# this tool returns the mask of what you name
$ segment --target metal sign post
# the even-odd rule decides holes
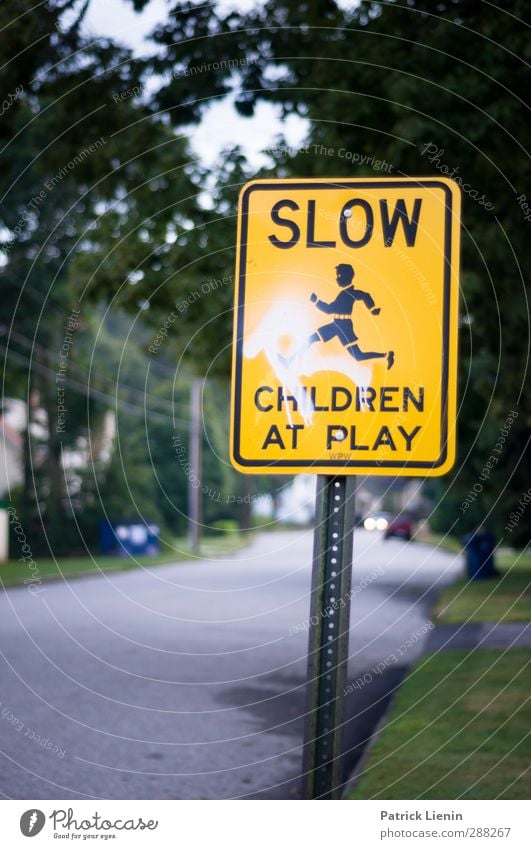
[[[231,415],[231,463],[243,474],[317,474],[319,478],[313,564],[309,642],[308,707],[304,749],[305,798],[338,799],[342,783],[341,729],[347,664],[354,513],[354,474],[430,477],[445,474],[454,466],[456,429],[459,274],[460,192],[458,184],[444,177],[386,177],[371,178],[305,178],[251,180],[239,195]]]
[[[351,577],[353,545],[355,478],[348,476],[318,476],[311,596],[308,673],[308,695],[303,762],[304,784],[304,799],[339,799],[342,780],[342,754],[341,750],[344,696],[347,672],[349,635]]]

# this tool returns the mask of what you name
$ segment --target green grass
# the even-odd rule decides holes
[[[357,799],[381,798],[386,799],[528,799],[531,792],[531,773],[529,765],[531,755],[530,718],[528,686],[531,660],[531,651],[518,649],[509,651],[483,650],[470,653],[463,651],[448,651],[429,656],[417,665],[399,692],[394,707],[371,752],[358,783],[348,798]]]
[[[456,538],[449,536],[444,536],[431,533],[424,533],[416,539],[418,542],[434,546],[451,553],[458,553],[462,551],[462,545]]]
[[[48,558],[35,558],[35,565],[31,569],[28,563],[12,560],[0,565],[0,586],[10,586],[23,584],[26,579],[48,580],[63,577],[72,577],[89,574],[96,574],[102,571],[122,571],[141,567],[145,568],[188,560],[196,556],[190,553],[187,540],[183,537],[173,541],[173,547],[166,546],[161,554],[156,556],[126,557],[106,557],[99,555],[70,558],[58,558],[57,562]],[[206,538],[201,545],[201,558],[223,557],[243,547],[249,541],[247,536],[230,534]]]
[[[472,581],[462,578],[444,591],[437,604],[435,611],[435,618],[438,623],[474,622],[486,621],[491,622],[515,622],[531,620],[531,552],[518,553],[508,549],[503,549],[496,552],[496,563],[500,573],[499,577],[481,581]]]

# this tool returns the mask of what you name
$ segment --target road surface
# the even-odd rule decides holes
[[[200,561],[45,583],[39,595],[32,595],[25,586],[0,593],[1,702],[0,707],[0,791],[5,798],[26,799],[122,798],[159,799],[297,798],[299,792],[312,534],[309,530],[257,535],[251,546],[226,560]],[[382,540],[379,534],[356,529],[349,680],[354,682],[364,675],[373,678],[372,688],[354,688],[348,699],[347,748],[359,747],[359,733],[370,733],[375,717],[368,694],[395,674],[397,681],[422,650],[434,597],[460,571],[460,559],[424,545]],[[412,646],[397,656],[409,640]]]

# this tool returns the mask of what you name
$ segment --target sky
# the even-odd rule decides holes
[[[278,107],[263,102],[258,105],[253,118],[247,119],[239,117],[228,98],[221,102],[215,102],[205,112],[201,125],[190,129],[191,146],[205,164],[210,165],[219,155],[222,149],[233,144],[241,145],[250,163],[257,168],[267,163],[267,159],[260,152],[271,145],[278,134],[283,133],[289,145],[295,147],[302,144],[307,130],[307,121],[296,116],[290,116],[284,123],[280,120]],[[85,31],[91,35],[106,35],[133,48],[138,55],[152,52],[154,47],[144,40],[153,28],[166,19],[169,6],[164,0],[151,0],[142,13],[138,14],[133,11],[132,3],[125,0],[91,0],[85,22]],[[244,11],[255,5],[255,0],[220,0],[218,5],[224,12],[234,7]]]

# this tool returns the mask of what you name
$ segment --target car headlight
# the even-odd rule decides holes
[[[374,518],[370,517],[369,517],[364,520],[364,527],[365,529],[370,531],[374,530],[377,526],[377,524]]]
[[[376,528],[381,531],[385,530],[386,529],[388,525],[388,521],[384,518],[383,517],[379,517],[376,521]]]

